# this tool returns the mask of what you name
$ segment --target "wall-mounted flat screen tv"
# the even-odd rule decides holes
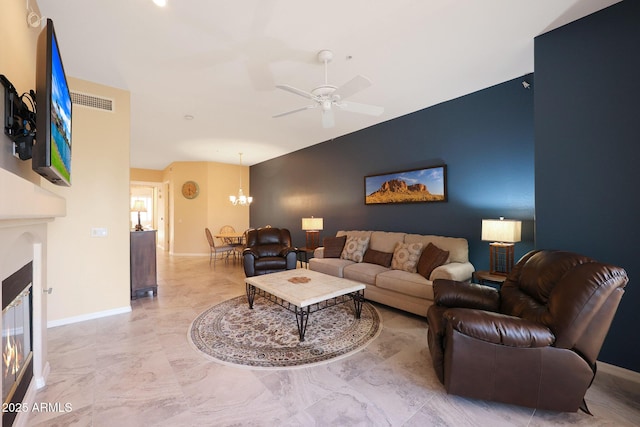
[[[72,118],[72,103],[57,39],[52,21],[48,18],[46,27],[39,36],[38,42],[36,64],[36,106],[37,110],[36,119],[36,140],[33,148],[32,169],[54,184],[65,186],[71,186],[71,164],[72,134],[71,130]]]

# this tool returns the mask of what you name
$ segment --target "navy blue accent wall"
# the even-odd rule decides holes
[[[478,270],[488,268],[488,242],[481,242],[481,219],[503,217],[523,220],[523,242],[516,244],[516,259],[533,248],[534,188],[533,90],[524,88],[521,81],[526,80],[533,85],[533,75],[527,75],[360,131],[255,165],[250,168],[252,203],[250,215],[252,227],[269,225],[290,228],[296,246],[304,246],[305,236],[301,228],[301,218],[312,216],[325,218],[322,236],[333,236],[338,230],[360,229],[394,231],[462,237],[469,239],[470,260]],[[427,167],[446,163],[448,170],[448,202],[411,204],[364,205],[364,176]],[[347,114],[338,112],[336,120]],[[322,132],[318,116],[318,132]]]
[[[625,268],[631,279],[601,353],[600,360],[640,372],[640,342],[637,331],[640,320],[640,267],[638,245],[640,238],[640,190],[640,21],[640,1],[625,1],[535,38],[535,131],[536,239],[538,247],[557,248],[575,251]]]

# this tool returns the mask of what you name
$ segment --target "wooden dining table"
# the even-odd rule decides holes
[[[243,244],[243,239],[244,233],[240,232],[230,232],[226,233],[218,233],[213,236],[222,240],[226,245],[230,245],[233,249],[232,253],[234,262],[234,264],[236,259],[241,259],[241,252]]]
[[[229,244],[233,245],[242,244],[242,240],[244,235],[244,233],[240,232],[232,232],[230,233],[223,233],[215,234],[214,237],[220,239],[226,243]]]

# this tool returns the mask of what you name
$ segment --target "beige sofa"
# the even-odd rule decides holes
[[[426,278],[417,272],[411,272],[387,266],[362,261],[358,262],[343,258],[325,258],[323,246],[314,250],[314,256],[309,262],[309,269],[338,277],[342,277],[366,284],[365,298],[383,304],[426,317],[428,308],[433,304],[433,280],[440,278],[462,281],[470,281],[475,268],[468,260],[468,243],[466,239],[440,236],[411,234],[396,232],[372,231],[338,231],[336,237],[344,236],[358,238],[363,242],[368,238],[367,249],[388,254],[399,248],[398,244],[406,244],[421,243],[423,251],[430,242],[439,249],[450,252],[444,264],[437,267]],[[414,249],[420,246],[412,245]]]

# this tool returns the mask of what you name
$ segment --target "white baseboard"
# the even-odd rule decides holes
[[[90,313],[83,315],[66,318],[47,322],[47,327],[50,328],[69,324],[76,323],[119,314],[127,313],[132,311],[131,306],[127,306],[119,308],[98,312]]]
[[[170,252],[170,255],[175,256],[197,257],[209,256],[211,254],[207,253],[180,253]]]
[[[632,382],[640,384],[640,372],[633,371],[625,368],[599,361],[597,362],[598,372],[601,372],[612,375],[632,381]]]

